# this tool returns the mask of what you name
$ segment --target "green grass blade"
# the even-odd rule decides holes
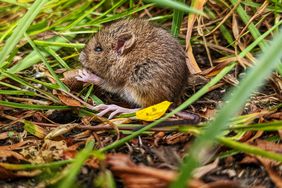
[[[4,77],[8,77],[13,80],[24,86],[26,86],[35,90],[41,93],[46,96],[46,97],[54,102],[59,102],[59,100],[53,95],[51,93],[38,88],[37,88],[31,84],[27,82],[18,76],[14,74],[12,74],[1,69],[0,68],[0,72]]]
[[[53,28],[58,25],[64,25],[62,24],[68,21],[73,21],[73,19],[77,18],[77,15],[80,15],[83,11],[87,11],[86,10],[91,3],[90,1],[81,1],[81,3],[82,5],[77,8],[72,10],[70,13],[65,15],[60,18],[53,24],[49,27],[49,29]],[[70,8],[72,7],[67,7]]]
[[[47,45],[47,47],[52,46],[64,47],[69,48],[78,48],[80,49],[84,47],[85,45],[86,44],[77,43],[73,43],[57,42],[45,41],[37,40],[32,41],[37,45],[46,47]]]
[[[51,110],[49,109],[57,110],[61,110],[70,109],[70,107],[66,106],[54,106],[50,105],[50,106],[41,105],[37,105],[25,104],[13,102],[5,101],[1,101],[0,99],[0,105],[7,107],[23,109],[30,110]]]
[[[70,70],[71,70],[71,69],[65,61],[53,50],[49,47],[46,47],[45,50],[57,60],[65,69]]]
[[[101,1],[96,5],[90,9],[86,11],[85,12],[84,14],[79,17],[79,18],[74,21],[68,26],[66,27],[66,31],[67,30],[78,24],[80,22],[86,17],[91,14],[91,13],[102,5],[106,0],[103,0]]]
[[[185,187],[187,181],[192,177],[192,173],[194,169],[200,165],[200,160],[203,160],[203,155],[207,150],[213,143],[217,137],[221,135],[223,131],[228,125],[229,120],[239,111],[253,91],[257,89],[268,76],[275,67],[280,62],[282,45],[282,31],[278,35],[273,38],[273,40],[269,46],[267,51],[264,52],[257,63],[255,65],[248,73],[246,77],[242,80],[238,87],[231,91],[227,98],[228,103],[225,104],[219,111],[214,121],[212,121],[208,127],[204,130],[203,134],[198,137],[193,144],[190,149],[189,156],[185,158],[183,163],[180,169],[180,174],[176,181],[170,187]]]
[[[184,12],[180,10],[176,9],[175,8],[173,12],[173,16],[172,25],[171,32],[174,37],[178,37],[179,32],[180,30],[181,25],[184,14]],[[178,1],[183,3],[186,1],[184,0],[178,0]]]
[[[228,147],[233,148],[239,151],[250,154],[258,155],[264,157],[281,162],[282,162],[282,155],[280,154],[268,151],[259,148],[248,144],[237,142],[229,138],[220,137],[219,139],[218,137],[218,141],[224,145]]]
[[[127,0],[120,0],[120,1],[116,3],[110,8],[106,11],[91,21],[91,23],[94,23],[98,20],[105,16],[111,12],[115,9],[123,5],[126,1]]]
[[[45,87],[52,90],[52,89],[57,90],[59,89],[59,85],[55,83],[47,83],[49,82],[39,80],[34,78],[28,77],[24,78],[29,81],[30,81],[40,84]]]
[[[9,3],[15,5],[20,6],[26,8],[28,8],[28,4],[26,3],[17,2],[16,0],[1,0],[1,2]]]
[[[0,94],[3,95],[22,95],[33,96],[37,96],[37,95],[36,93],[31,91],[17,90],[0,90]]]
[[[257,38],[256,39],[253,43],[248,46],[245,51],[242,51],[241,55],[240,53],[241,57],[246,55],[249,52],[247,51],[251,51],[248,49],[252,49],[263,41],[263,39],[267,36],[282,24],[282,19],[281,21],[277,23],[274,25],[264,33]]]
[[[16,45],[22,37],[30,25],[42,8],[43,6],[48,0],[36,0],[25,15],[24,15],[22,19],[19,20],[17,26],[13,32],[13,33],[9,38],[0,53],[0,66],[1,68],[4,61],[5,61],[7,57],[10,53],[15,47]]]
[[[29,43],[32,47],[38,54],[41,58],[44,64],[47,68],[51,75],[52,75],[56,82],[60,87],[63,91],[68,92],[71,90],[60,80],[55,72],[49,64],[45,58],[41,53],[34,43],[33,42],[26,33],[25,36],[27,39]]]
[[[69,163],[73,161],[71,160],[63,160],[61,161],[57,161],[48,163],[34,164],[18,164],[4,163],[0,163],[0,166],[6,168],[4,169],[15,170],[30,170],[35,169],[52,168],[57,168]]]
[[[130,0],[129,5],[130,8],[133,8],[134,4],[134,0]]]
[[[91,23],[99,24],[106,23],[112,21],[113,21],[124,18],[128,16],[143,10],[149,7],[153,6],[153,4],[148,4],[140,7],[138,7],[134,9],[119,13],[120,14],[116,14],[112,16],[101,19],[100,19],[94,22],[92,20]]]
[[[229,44],[233,44],[234,40],[232,35],[228,29],[227,29],[225,25],[222,24],[220,27],[220,30],[222,34],[225,39]],[[211,10],[207,8],[205,8],[206,11],[208,16],[212,19],[216,19],[216,14]]]
[[[272,122],[262,123],[249,125],[245,126],[235,126],[230,128],[231,130],[248,131],[256,131],[260,130],[265,131],[275,131],[282,130],[282,121],[274,121]]]
[[[2,42],[7,36],[11,34],[16,26],[16,23],[13,23],[13,26],[12,24],[8,30],[6,30],[6,32],[0,37],[0,41],[2,44]]]
[[[246,12],[241,5],[238,5],[237,10],[237,11],[241,18],[244,23],[247,24],[250,19],[250,18]],[[260,33],[256,27],[253,23],[250,23],[248,26],[248,28],[254,39],[259,38],[261,34]],[[262,50],[265,47],[266,43],[265,41],[261,41],[259,44]],[[238,2],[238,0],[231,0],[232,4],[235,6]]]
[[[22,88],[16,86],[5,82],[0,81],[0,85],[6,86],[6,87],[17,90],[21,90]],[[0,68],[0,70],[1,70],[1,69]]]
[[[77,174],[80,172],[81,167],[91,154],[91,152],[94,146],[94,141],[89,141],[91,142],[88,142],[83,150],[78,153],[73,161],[73,162],[70,167],[68,173],[66,177],[62,182],[59,187],[59,188],[74,187],[74,182],[75,184]]]
[[[151,2],[156,4],[157,5],[168,8],[175,9],[185,12],[188,12],[201,15],[204,16],[206,15],[203,12],[196,9],[190,7],[186,5],[186,4],[171,0],[146,0],[146,2]]]
[[[42,59],[36,51],[32,51],[31,53],[27,55],[24,59],[20,61],[7,70],[8,72],[12,74],[17,73],[23,70],[28,68],[37,63]],[[57,37],[53,37],[55,38],[50,39],[50,41],[60,42],[64,42],[68,41],[65,38],[56,36]],[[49,54],[43,51],[40,51],[41,53],[44,57],[49,56]],[[60,49],[60,47],[49,47],[53,49],[52,50],[56,51]],[[0,80],[4,78],[6,78],[2,75],[0,75]],[[70,38],[73,38],[75,36],[70,36]]]

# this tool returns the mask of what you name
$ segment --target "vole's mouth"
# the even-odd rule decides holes
[[[98,76],[99,77],[104,79],[105,78],[98,73],[90,68],[91,67],[85,66],[83,64],[83,68],[88,69],[86,70]]]

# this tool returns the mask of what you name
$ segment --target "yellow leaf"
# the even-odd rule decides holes
[[[32,123],[32,122],[25,120],[23,121],[24,125],[24,129],[29,133],[39,138],[44,138],[47,134],[47,130],[46,130],[38,125]]]
[[[163,115],[164,115],[167,110],[172,103],[168,101],[164,101],[162,102],[157,104],[146,108],[138,111],[137,110],[136,115],[137,119],[148,121],[153,121],[159,118]]]

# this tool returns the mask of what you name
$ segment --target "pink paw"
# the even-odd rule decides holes
[[[85,69],[81,70],[78,71],[78,76],[76,76],[76,79],[83,82],[92,83],[96,85],[99,85],[102,79],[96,75],[90,72]]]
[[[136,108],[138,109],[134,109],[124,108],[117,105],[111,104],[113,105],[109,105],[101,104],[93,108],[93,110],[98,111],[100,112],[96,115],[102,116],[110,112],[109,119],[112,119],[115,115],[125,113],[133,113],[137,111],[138,110],[140,109]]]

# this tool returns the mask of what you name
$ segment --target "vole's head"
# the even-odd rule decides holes
[[[97,33],[95,35],[87,44],[83,51],[81,53],[79,58],[83,66],[99,76],[103,78],[107,79],[107,77],[111,77],[117,69],[122,68],[123,59],[126,59],[126,57],[134,47],[136,40],[135,34],[131,30],[126,23],[126,20],[120,21],[107,26]]]

